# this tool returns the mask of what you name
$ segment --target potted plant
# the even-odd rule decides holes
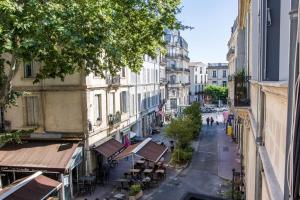
[[[140,199],[143,195],[143,193],[140,185],[138,184],[134,184],[130,187],[129,196],[129,200],[135,200]]]

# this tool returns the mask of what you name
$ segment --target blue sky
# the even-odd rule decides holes
[[[178,17],[179,20],[183,22],[183,24],[194,27],[194,30],[186,30],[181,33],[188,43],[191,61],[201,61],[206,63],[211,62],[226,62],[227,47],[227,43],[230,37],[230,30],[237,15],[238,4],[237,0],[182,0],[182,4],[183,8],[182,13]]]

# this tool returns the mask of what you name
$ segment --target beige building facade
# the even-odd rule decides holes
[[[18,130],[23,129],[34,130],[30,137],[39,140],[82,140],[84,144],[84,171],[91,173],[99,166],[99,155],[93,150],[98,146],[106,142],[109,138],[113,138],[124,144],[126,139],[129,139],[135,135],[145,137],[149,135],[152,128],[161,123],[162,117],[159,111],[164,109],[165,89],[165,82],[161,83],[160,78],[163,73],[164,67],[160,65],[160,58],[155,59],[145,56],[145,60],[142,68],[139,74],[131,72],[130,68],[124,68],[114,76],[108,75],[104,78],[99,77],[94,74],[86,75],[78,73],[67,76],[64,81],[57,79],[51,79],[41,80],[39,83],[33,84],[34,78],[39,66],[39,63],[23,63],[14,78],[12,84],[15,90],[24,92],[24,95],[17,99],[17,106],[9,108],[3,114],[4,126],[6,130]]]
[[[232,34],[230,42],[228,55],[230,76],[229,81],[229,97],[231,100],[231,114],[234,118],[228,122],[234,127],[234,133],[233,138],[237,141],[241,157],[241,176],[242,182],[240,189],[243,199],[253,200],[266,199],[274,200],[293,199],[287,197],[288,190],[287,177],[287,164],[288,156],[287,152],[288,130],[289,123],[288,119],[289,91],[288,84],[289,78],[289,74],[282,72],[289,68],[289,64],[288,54],[289,48],[284,48],[281,44],[285,43],[289,44],[290,38],[290,29],[285,29],[290,22],[288,14],[291,8],[286,4],[291,2],[276,1],[264,2],[259,1],[239,0],[239,13],[236,30]],[[246,54],[237,55],[229,49],[244,45]],[[238,41],[234,44],[236,37],[245,32],[245,38],[244,42]],[[233,64],[238,59],[245,59],[245,65],[240,65]],[[270,8],[272,8],[272,18],[265,18],[262,16],[267,16]],[[242,69],[243,73],[236,73],[237,69]],[[264,25],[262,30],[259,25]],[[276,34],[280,32],[285,32],[282,34]],[[272,20],[272,25],[268,24]],[[265,38],[272,38],[272,40]]]

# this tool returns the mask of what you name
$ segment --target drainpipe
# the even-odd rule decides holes
[[[289,155],[290,149],[293,141],[291,141],[292,132],[292,122],[293,108],[294,90],[296,77],[299,72],[297,66],[296,68],[297,63],[296,59],[297,45],[298,22],[298,8],[299,0],[291,0],[290,24],[290,46],[289,69],[289,78],[288,95],[288,99],[287,122],[287,126],[286,135],[287,133],[286,141],[286,145],[285,168],[285,172],[284,195],[284,199],[286,200],[294,198],[290,195],[293,193],[292,188],[293,187],[289,188],[289,184],[293,185],[292,184],[292,181],[289,180],[293,177],[293,162],[291,162],[287,159],[290,157],[292,158],[292,155]]]

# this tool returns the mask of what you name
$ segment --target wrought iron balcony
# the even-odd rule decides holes
[[[121,122],[121,114],[119,111],[114,114],[109,114],[108,117],[108,124],[111,126],[118,124]]]
[[[237,107],[245,107],[250,106],[250,83],[249,81],[251,77],[250,76],[236,75],[234,77],[234,106]]]
[[[166,58],[177,59],[187,60],[185,61],[189,62],[190,60],[190,59],[187,55],[179,54],[168,54],[167,53]]]
[[[172,67],[166,67],[166,71],[171,72],[188,72],[189,74],[190,70],[191,69],[186,68]]]
[[[166,78],[160,78],[160,85],[166,85],[168,82]]]
[[[120,84],[120,75],[115,75],[117,76],[107,76],[106,79],[106,84],[110,86],[119,86]]]
[[[166,61],[166,57],[165,59],[164,57],[160,59],[160,65],[162,66],[166,66],[167,62]]]

